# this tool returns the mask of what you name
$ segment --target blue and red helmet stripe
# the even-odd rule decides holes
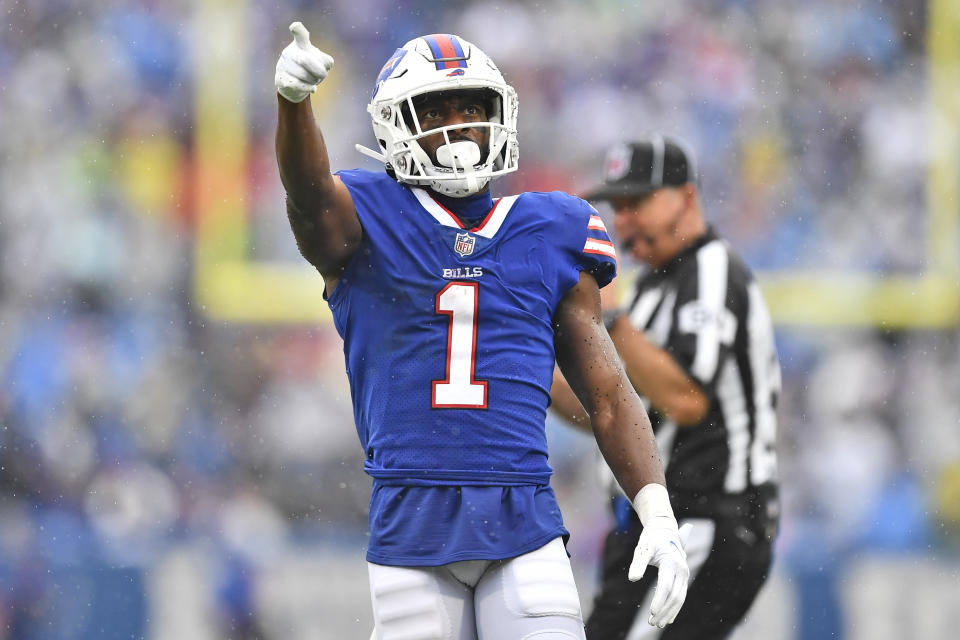
[[[434,57],[432,61],[436,64],[436,69],[467,68],[467,58],[459,39],[449,34],[433,34],[423,37],[429,46]]]

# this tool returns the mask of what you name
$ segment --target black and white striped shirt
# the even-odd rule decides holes
[[[776,405],[780,389],[780,371],[770,316],[757,282],[745,264],[711,228],[708,232],[662,268],[646,272],[637,282],[635,294],[627,312],[631,324],[646,335],[656,345],[668,351],[693,381],[700,385],[710,401],[706,416],[697,424],[678,427],[653,407],[648,408],[666,471],[666,479],[676,513],[707,515],[713,507],[738,495],[749,496],[754,488],[774,486],[777,474],[776,437],[777,422]]]

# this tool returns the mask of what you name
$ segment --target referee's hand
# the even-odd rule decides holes
[[[648,564],[658,567],[658,578],[648,620],[648,624],[662,628],[674,621],[681,608],[686,596],[689,577],[689,570],[681,538],[686,538],[692,525],[688,523],[678,530],[676,520],[672,517],[653,517],[644,526],[634,553],[634,557],[629,569],[628,578],[632,581],[640,581]]]

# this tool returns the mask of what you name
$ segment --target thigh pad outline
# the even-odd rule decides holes
[[[426,640],[448,640],[451,636],[451,625],[445,610],[437,583],[432,579],[429,571],[419,571],[379,565],[371,566],[370,577],[378,640],[388,640],[392,638],[416,638]]]
[[[521,616],[536,617],[557,615],[577,618],[581,617],[580,602],[569,560],[561,539],[556,538],[545,546],[506,562],[502,569],[503,591],[508,609]]]

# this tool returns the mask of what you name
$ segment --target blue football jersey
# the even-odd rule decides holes
[[[560,300],[578,280],[580,271],[590,271],[602,287],[615,276],[614,248],[599,217],[588,203],[564,193],[528,193],[496,199],[489,214],[469,230],[425,190],[400,184],[385,174],[353,169],[338,174],[350,190],[363,230],[363,240],[328,300],[343,341],[358,436],[366,454],[365,469],[374,479],[370,518],[371,541],[367,559],[384,564],[425,565],[468,559],[512,557],[565,533],[552,492],[544,426],[555,357],[552,318]],[[479,516],[490,530],[472,531]],[[505,513],[516,511],[519,518],[507,524]]]

